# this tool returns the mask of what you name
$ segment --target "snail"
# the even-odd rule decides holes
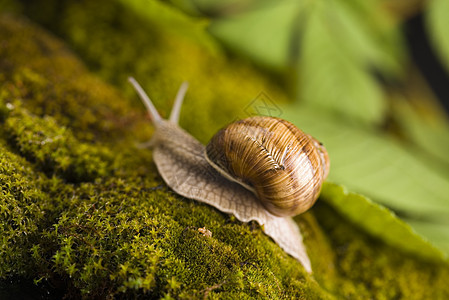
[[[243,222],[256,221],[262,226],[263,231],[275,241],[284,251],[300,261],[308,272],[312,271],[311,264],[302,241],[302,237],[298,227],[291,217],[306,211],[314,204],[321,190],[321,186],[329,171],[329,160],[326,150],[322,144],[287,121],[279,118],[260,116],[247,118],[230,124],[217,132],[212,138],[206,147],[178,126],[180,110],[187,88],[187,83],[181,84],[168,120],[162,118],[147,95],[134,78],[130,77],[129,80],[145,105],[155,128],[155,132],[149,143],[153,150],[153,158],[159,173],[168,186],[179,195],[211,205],[223,212],[235,215],[237,219]]]

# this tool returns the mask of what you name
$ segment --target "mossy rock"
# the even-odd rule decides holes
[[[22,17],[2,15],[0,19],[0,120],[0,183],[2,190],[0,201],[0,280],[0,298],[25,297],[114,298],[202,298],[245,299],[260,298],[329,299],[342,297],[360,299],[444,299],[449,293],[445,279],[449,274],[448,268],[423,261],[384,244],[350,224],[324,203],[320,203],[307,213],[295,218],[303,233],[314,271],[309,275],[297,261],[283,252],[255,223],[245,224],[206,205],[177,196],[161,180],[152,161],[151,152],[134,146],[148,138],[152,130],[142,108],[89,71],[64,44]],[[124,87],[126,76],[134,73],[143,76],[162,112],[168,111],[167,93],[174,93],[180,80],[180,67],[174,64],[161,71],[176,55],[184,51],[191,53],[189,65],[197,65],[187,78],[192,83],[190,99],[201,99],[189,109],[188,97],[181,124],[204,142],[216,128],[243,112],[248,102],[237,100],[242,85],[248,101],[264,86],[277,99],[286,99],[280,88],[247,64],[228,57],[206,37],[193,38],[177,37],[162,18],[149,25],[119,2],[66,1],[59,4],[57,14],[64,24],[58,24],[51,10],[45,10],[47,26],[60,26],[58,31],[103,78],[123,90],[125,95],[133,95]],[[138,32],[128,37],[132,45],[148,27],[155,36],[146,40],[140,53],[128,52],[114,62],[108,51],[124,42],[115,33],[126,35],[132,27]],[[90,31],[94,40],[97,34],[111,37],[108,43],[96,42],[94,47],[77,35]],[[221,118],[212,105],[220,99],[230,99]],[[201,68],[214,62],[222,75],[215,78]],[[91,59],[103,51],[108,58],[93,65]],[[177,14],[161,4],[152,4],[154,9],[160,9],[165,14]],[[198,229],[204,227],[211,231],[213,236],[205,236]],[[219,86],[218,96],[208,86]],[[235,75],[247,77],[244,85]],[[93,20],[104,25],[95,30]],[[154,56],[154,60],[143,60],[144,55]],[[101,13],[100,7],[107,7],[107,13]],[[173,33],[168,39],[164,34],[168,31]],[[82,8],[90,14],[80,14]]]

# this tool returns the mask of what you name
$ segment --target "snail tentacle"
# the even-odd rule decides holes
[[[129,77],[128,80],[133,86],[144,104],[146,107],[152,121],[155,125],[159,124],[163,120],[161,116],[159,114],[157,110],[149,97],[140,85],[133,77]]]
[[[178,124],[179,120],[180,112],[181,108],[186,92],[188,88],[188,82],[183,82],[180,87],[177,94],[172,110],[170,114],[169,121],[174,122],[172,123]]]

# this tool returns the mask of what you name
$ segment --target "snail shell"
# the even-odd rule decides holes
[[[310,274],[312,268],[298,226],[290,217],[279,217],[292,215],[305,211],[316,201],[323,181],[327,175],[329,168],[327,153],[322,145],[287,121],[278,118],[256,117],[236,122],[221,130],[212,138],[207,148],[177,125],[181,106],[187,87],[184,83],[178,92],[169,120],[162,119],[151,101],[141,87],[133,78],[129,79],[147,108],[155,128],[155,132],[149,144],[153,149],[153,157],[159,173],[168,186],[179,195],[206,203],[225,213],[234,214],[237,219],[243,222],[256,221],[261,225],[264,232],[289,254],[298,260]],[[285,183],[290,180],[300,178],[299,183]],[[259,174],[266,176],[259,180],[252,179]],[[270,204],[271,199],[276,199],[280,204]],[[257,158],[252,158],[251,151],[259,154]],[[247,149],[245,142],[252,146]],[[279,183],[285,187],[275,187]],[[303,203],[297,204],[299,198]],[[258,197],[265,199],[260,202]]]
[[[321,144],[289,122],[279,118],[258,116],[246,119],[232,123],[214,135],[206,148],[206,158],[213,167],[228,179],[235,181],[254,193],[268,211],[277,216],[295,216],[308,210],[315,202],[318,197],[322,184],[329,171],[329,160],[326,150]]]

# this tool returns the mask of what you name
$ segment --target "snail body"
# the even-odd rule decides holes
[[[168,120],[161,118],[151,101],[137,82],[131,77],[131,82],[146,106],[155,127],[155,132],[150,142],[153,152],[154,161],[162,178],[177,194],[209,204],[226,213],[234,214],[236,218],[243,222],[254,220],[260,224],[265,232],[288,253],[300,261],[308,272],[311,272],[311,265],[302,241],[302,237],[296,224],[290,217],[306,211],[313,205],[319,194],[321,186],[329,171],[329,161],[325,148],[312,137],[304,133],[289,122],[278,118],[262,117],[254,117],[235,122],[220,130],[211,140],[206,147],[177,125],[181,106],[187,87],[184,83],[178,92],[173,109]]]

